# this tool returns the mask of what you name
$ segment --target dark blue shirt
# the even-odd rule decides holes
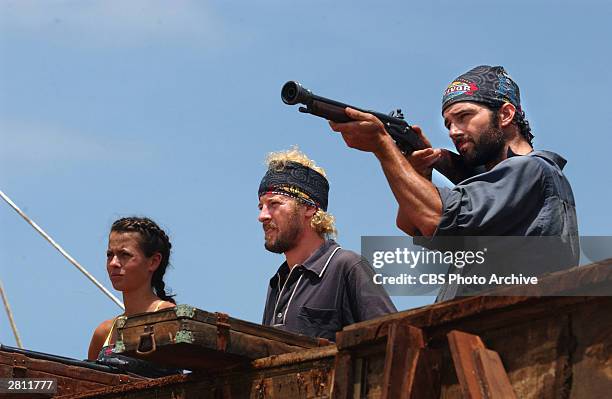
[[[373,318],[396,311],[395,307],[382,286],[374,284],[373,279],[374,271],[366,260],[354,252],[342,249],[332,240],[328,240],[302,264],[296,265],[290,270],[286,262],[282,264],[275,275],[270,280],[262,324],[313,337],[320,337],[335,341],[335,333],[347,325]]]

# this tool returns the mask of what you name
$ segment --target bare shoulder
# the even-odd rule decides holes
[[[103,321],[100,325],[98,325],[94,331],[90,344],[88,352],[88,360],[95,360],[103,346],[104,342],[112,327],[115,320],[115,318]]]
[[[176,304],[173,303],[168,301],[163,301],[160,305],[158,310],[159,310],[176,307]]]
[[[92,341],[97,338],[101,338],[103,343],[110,331],[112,327],[115,320],[114,318],[112,319],[106,320],[99,324],[94,331],[92,339]]]

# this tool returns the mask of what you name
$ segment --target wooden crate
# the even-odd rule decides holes
[[[192,370],[209,370],[245,364],[255,359],[322,346],[331,344],[326,340],[307,337],[229,317],[222,313],[211,313],[186,305],[179,305],[174,308],[169,308],[156,312],[121,318],[117,321],[118,340],[115,351],[125,355],[144,359],[163,366],[184,368]]]
[[[395,314],[349,326],[337,335],[338,355],[336,360],[334,393],[336,398],[474,398],[497,397],[538,398],[587,398],[608,397],[612,388],[612,260],[549,275],[537,289],[548,294],[557,292],[559,296],[536,297],[520,296],[482,296],[459,299]],[[601,296],[560,296],[590,291]]]
[[[81,361],[42,353],[1,346],[0,351],[0,378],[28,378],[47,379],[52,378],[57,380],[58,386],[57,395],[64,395],[90,391],[96,389],[130,383],[142,379],[141,377],[117,373],[110,368]],[[22,399],[29,396],[28,394],[17,394],[13,397]],[[49,397],[49,395],[38,395],[38,397]],[[4,393],[2,397],[10,397]]]
[[[235,370],[208,371],[203,373],[167,377],[89,392],[64,397],[60,399],[89,399],[93,398],[106,399],[146,399],[150,398],[163,399],[189,398],[206,399],[261,399],[265,398],[296,399],[330,398],[333,381],[333,370],[336,351],[335,344],[324,347],[303,350],[299,352],[282,354],[256,360]]]

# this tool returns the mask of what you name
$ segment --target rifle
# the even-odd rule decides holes
[[[386,130],[393,139],[399,149],[405,156],[409,156],[413,151],[428,148],[425,144],[406,121],[400,109],[395,110],[388,114],[363,109],[327,98],[316,95],[296,81],[287,81],[281,89],[281,97],[283,102],[288,105],[302,104],[307,107],[299,107],[299,112],[312,114],[338,123],[344,123],[353,120],[345,114],[345,108],[349,107],[359,111],[372,114],[384,124]],[[460,155],[451,151],[445,150],[442,157],[432,166],[455,184],[477,173],[474,169],[466,165]]]

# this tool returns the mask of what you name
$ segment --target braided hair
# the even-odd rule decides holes
[[[169,264],[170,251],[172,246],[167,235],[155,222],[148,218],[144,217],[126,217],[116,220],[112,225],[111,232],[117,232],[121,233],[128,232],[138,232],[140,237],[138,241],[141,249],[146,256],[150,257],[158,252],[161,254],[161,260],[159,266],[152,275],[151,285],[156,295],[162,300],[177,303],[173,300],[174,295],[169,295],[165,290],[165,283],[163,279],[166,269]]]

